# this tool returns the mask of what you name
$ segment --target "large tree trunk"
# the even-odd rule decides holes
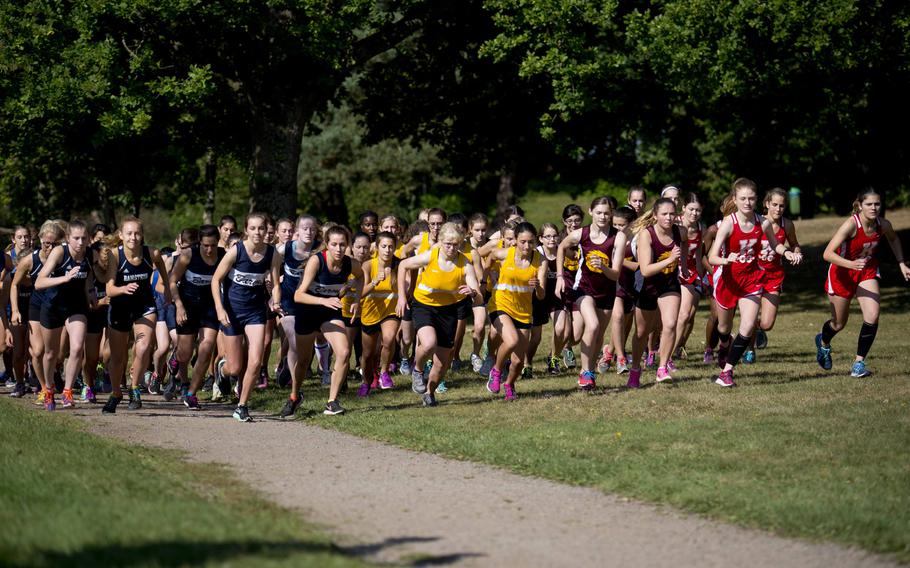
[[[213,224],[215,205],[215,198],[217,174],[217,152],[213,149],[209,149],[206,155],[204,186],[206,197],[203,213],[203,224]]]
[[[297,173],[303,124],[303,105],[296,101],[292,101],[285,105],[281,105],[283,111],[276,116],[271,113],[260,113],[255,116],[252,133],[253,141],[251,161],[250,194],[250,210],[266,213],[276,219],[280,217],[295,217],[297,212]]]
[[[505,210],[515,203],[516,165],[513,161],[500,173],[499,184],[496,196],[496,218],[498,222],[505,218]]]

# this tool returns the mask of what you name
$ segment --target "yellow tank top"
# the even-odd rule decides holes
[[[390,316],[394,316],[398,297],[397,288],[394,284],[395,276],[384,277],[373,290],[364,296],[361,303],[361,320],[363,325],[373,325]],[[370,261],[370,274],[372,279],[376,280],[379,263],[379,258],[375,258]],[[393,276],[397,269],[393,266],[392,272]]]
[[[354,287],[349,287],[344,295],[341,299],[342,309],[342,317],[349,319],[352,317],[352,313],[351,309],[353,304],[357,303],[358,297],[358,293],[356,292]],[[352,273],[348,277],[347,284],[350,284],[355,278]]]
[[[532,299],[535,288],[528,283],[530,279],[537,275],[541,262],[541,255],[535,250],[528,266],[520,269],[515,263],[516,247],[509,247],[506,258],[501,263],[498,280],[494,286],[492,296],[488,306],[488,312],[501,311],[512,317],[515,321],[523,323],[532,323]]]
[[[441,249],[437,248],[431,251],[431,258],[429,264],[420,271],[414,293],[414,299],[425,305],[432,306],[448,306],[462,300],[465,296],[457,292],[458,288],[466,283],[465,268],[471,262],[462,254],[458,254],[454,262],[454,268],[449,271],[444,271],[439,267],[438,258]]]
[[[430,250],[432,246],[429,240],[429,233],[425,232],[421,234],[421,242],[416,252],[417,255],[421,254]]]
[[[403,254],[402,252],[405,245],[405,243],[403,243],[399,245],[394,253],[394,256],[399,259],[403,259]]]

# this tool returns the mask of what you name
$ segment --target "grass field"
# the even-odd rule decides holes
[[[423,409],[403,376],[397,389],[357,400],[352,391],[342,398],[349,414],[331,419],[318,414],[326,394],[322,388],[307,386],[304,420],[405,447],[501,466],[513,471],[596,488],[790,536],[837,541],[892,555],[910,563],[910,382],[906,372],[910,295],[891,264],[883,268],[883,309],[879,334],[868,361],[874,376],[860,380],[848,377],[861,319],[856,305],[849,325],[834,341],[834,369],[826,373],[815,364],[813,338],[829,311],[822,292],[823,270],[820,246],[833,232],[838,219],[819,219],[799,223],[800,238],[807,246],[807,264],[788,272],[783,305],[768,348],[758,352],[758,363],[737,368],[738,389],[723,390],[711,382],[717,371],[700,363],[705,313],[700,311],[688,351],[699,356],[683,363],[675,385],[655,385],[653,370],[642,377],[646,387],[635,391],[624,389],[625,378],[609,373],[600,377],[596,394],[578,393],[573,376],[537,378],[518,382],[519,401],[510,405],[484,391],[484,379],[465,371],[449,376],[450,392],[441,396],[439,409]],[[285,393],[273,389],[254,402],[261,409],[279,411]],[[890,213],[909,249],[910,211]]]
[[[260,498],[218,466],[186,463],[173,453],[130,446],[87,434],[80,422],[66,416],[33,412],[10,400],[0,399],[0,429],[4,433],[0,462],[4,479],[0,492],[0,566],[211,566],[249,562],[259,566],[340,566],[361,565],[332,546],[329,539],[301,521],[298,514],[279,508]]]

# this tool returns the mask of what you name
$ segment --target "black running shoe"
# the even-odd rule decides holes
[[[327,403],[325,407],[324,414],[327,415],[337,415],[344,414],[345,410],[340,404],[337,400],[332,400]]]
[[[767,334],[764,330],[760,329],[756,331],[756,346],[755,344],[756,349],[765,349],[768,344],[768,338]]]
[[[183,402],[186,407],[191,410],[199,410],[200,408],[198,400],[196,396],[187,394],[183,398]]]
[[[163,387],[162,393],[164,400],[169,402],[173,400],[176,396],[177,392],[177,385],[175,377],[171,377],[171,380]]]
[[[428,392],[423,395],[423,407],[435,407],[439,405],[433,394]]]
[[[280,417],[284,418],[287,417],[293,416],[300,405],[302,401],[302,397],[298,396],[296,400],[290,399],[292,398],[287,399],[286,403],[280,413]]]
[[[102,414],[115,414],[117,407],[122,400],[122,397],[116,397],[111,395],[105,404],[102,409]]]
[[[140,389],[137,388],[130,391],[128,410],[137,410],[142,408],[141,393]]]
[[[279,387],[283,388],[287,388],[291,385],[292,379],[290,368],[286,365],[284,365],[277,374],[277,380]]]
[[[253,420],[248,411],[248,408],[244,405],[238,405],[235,410],[233,414],[233,418],[241,422],[252,422]]]
[[[214,384],[214,376],[212,375],[207,375],[205,379],[201,390],[204,391],[211,391],[212,388]]]
[[[22,383],[18,383],[14,386],[12,392],[8,395],[13,398],[21,398],[26,394],[31,392],[31,388],[29,388],[23,381]]]
[[[150,380],[148,384],[148,394],[162,394],[161,389],[161,384],[159,379],[157,373],[153,373]]]

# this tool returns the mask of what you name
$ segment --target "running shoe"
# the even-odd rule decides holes
[[[491,393],[495,394],[500,392],[501,380],[501,371],[494,368],[490,371],[488,380],[486,385],[486,389]]]
[[[483,365],[483,359],[476,354],[472,353],[470,357],[471,365],[473,372],[478,373]]]
[[[728,371],[722,371],[715,381],[715,383],[721,386],[726,388],[735,387],[736,385],[733,379],[733,371],[732,369]]]
[[[150,381],[148,383],[148,394],[161,394],[161,388],[160,381],[158,377],[157,373],[152,373]]]
[[[493,368],[495,361],[493,357],[488,355],[484,360],[483,364],[479,373],[484,377],[488,377],[490,372]]]
[[[533,369],[531,366],[527,365],[522,369],[521,376],[524,379],[529,379],[533,378]]]
[[[656,357],[654,351],[650,351],[647,355],[645,364],[646,368],[653,368],[655,365],[655,361]]]
[[[46,411],[56,411],[56,402],[54,398],[54,392],[47,392],[44,401],[44,407]]]
[[[34,403],[35,405],[43,407],[47,392],[45,389],[41,389],[38,394]]]
[[[871,372],[867,368],[865,364],[864,360],[860,360],[853,363],[851,371],[851,376],[856,378],[860,378],[865,377],[871,375]]]
[[[81,372],[75,379],[71,390],[79,391],[80,392],[85,385]]]
[[[445,393],[449,390],[446,385],[445,381],[440,381],[437,387],[435,392],[440,394],[444,394]]]
[[[507,383],[503,385],[504,397],[505,402],[511,402],[516,400],[517,398],[513,385],[507,384]]]
[[[262,390],[268,388],[269,379],[267,369],[264,365],[260,370],[259,380],[257,384],[257,389]]]
[[[332,379],[332,372],[329,370],[322,370],[321,373],[321,384],[324,386],[330,386]]]
[[[379,386],[382,390],[386,390],[394,388],[394,383],[390,373],[386,372],[382,372],[379,376],[378,380]]]
[[[141,391],[138,387],[129,391],[129,399],[128,410],[137,410],[142,408]]]
[[[12,374],[8,371],[4,370],[2,374],[0,374],[0,379],[4,384],[4,386],[8,388],[12,388],[16,386],[16,382]]]
[[[24,382],[23,382],[14,386],[12,392],[8,395],[13,398],[20,398],[32,391]]]
[[[716,361],[719,368],[723,370],[726,365],[729,348],[729,345],[726,346],[720,345],[717,350]]]
[[[674,362],[672,358],[668,360],[666,365],[666,369],[669,373],[673,373],[677,371],[678,369]]]
[[[112,393],[112,384],[110,375],[107,370],[102,370],[102,392],[107,394]]]
[[[666,367],[659,367],[657,370],[657,377],[656,379],[657,383],[661,383],[669,381],[673,382],[672,381],[672,377]]]
[[[621,374],[625,373],[629,371],[627,360],[625,357],[620,357],[617,359],[616,374]]]
[[[593,390],[596,386],[596,376],[594,372],[589,370],[584,370],[579,376],[578,381],[578,385],[582,390],[587,391]]]
[[[81,396],[83,402],[91,403],[95,403],[97,402],[95,394],[92,388],[85,386],[83,389]]]
[[[193,410],[200,410],[200,406],[198,400],[198,398],[194,395],[187,394],[183,398],[183,403],[188,409]]]
[[[64,389],[62,397],[63,402],[62,405],[63,408],[71,408],[75,406],[72,389]]]
[[[55,392],[62,392],[63,388],[64,388],[65,384],[60,371],[55,371],[53,379]]]
[[[153,377],[156,373],[152,371],[146,371],[140,379],[139,388],[146,392],[150,392],[149,389]]]
[[[456,358],[452,360],[450,367],[453,372],[456,372],[460,370],[464,365],[463,361],[460,360],[460,358]]]
[[[705,349],[703,357],[703,363],[706,364],[710,364],[714,362],[714,354],[713,350],[709,349]]]
[[[572,369],[576,367],[576,360],[572,349],[566,348],[563,352],[563,360],[564,364],[567,369]]]
[[[681,360],[683,360],[687,359],[688,355],[687,351],[685,347],[686,346],[679,346],[677,349],[675,355],[674,353],[674,358]]]
[[[287,388],[291,385],[292,381],[292,377],[290,368],[286,364],[281,367],[280,371],[276,372],[276,379],[278,384],[280,388]]]
[[[371,389],[371,385],[368,383],[362,383],[359,387],[357,392],[357,396],[362,398],[367,397],[370,393]]]
[[[102,409],[102,414],[115,414],[117,407],[122,400],[122,397],[116,397],[111,395],[105,404]]]
[[[428,373],[432,370],[433,364],[432,360],[427,360],[424,366],[424,370],[423,371],[425,376],[430,374]]]
[[[252,422],[253,420],[249,413],[247,405],[238,405],[235,409],[233,413],[233,418],[238,421],[243,422]]]
[[[326,415],[340,415],[345,413],[345,410],[340,404],[337,400],[332,400],[327,403],[323,413]]]
[[[608,371],[613,360],[613,354],[608,350],[608,346],[605,345],[603,348],[602,356],[599,360],[597,370],[600,374]]]
[[[641,369],[631,369],[629,372],[629,378],[627,382],[627,388],[636,389],[640,387],[640,383]]]
[[[207,391],[212,389],[215,382],[213,375],[209,374],[206,377],[202,386],[202,391]]]
[[[283,418],[289,417],[294,415],[299,407],[302,401],[302,397],[298,395],[296,400],[289,398],[287,399],[285,404],[279,415]]]
[[[747,364],[754,364],[756,360],[756,356],[755,351],[751,350],[747,350],[743,355],[743,362]]]
[[[547,370],[548,374],[555,375],[560,374],[561,370],[561,361],[559,357],[555,356],[548,356]]]
[[[171,380],[165,386],[161,393],[166,401],[170,402],[171,401],[178,396],[178,386],[175,377],[171,377]]]
[[[427,389],[426,384],[424,377],[424,373],[416,369],[414,369],[411,374],[412,382],[412,391],[418,394],[422,394],[426,393]]]
[[[820,333],[815,336],[815,342],[817,349],[817,363],[825,370],[830,370],[833,364],[830,347],[824,347],[822,343],[822,334]]]
[[[758,329],[756,333],[756,349],[765,349],[768,344],[768,337],[766,332],[762,329]]]
[[[412,371],[409,359],[407,358],[401,358],[399,367],[400,369],[400,374],[405,375],[411,375]]]
[[[423,394],[422,398],[424,407],[437,407],[438,403],[433,394],[428,392]]]

